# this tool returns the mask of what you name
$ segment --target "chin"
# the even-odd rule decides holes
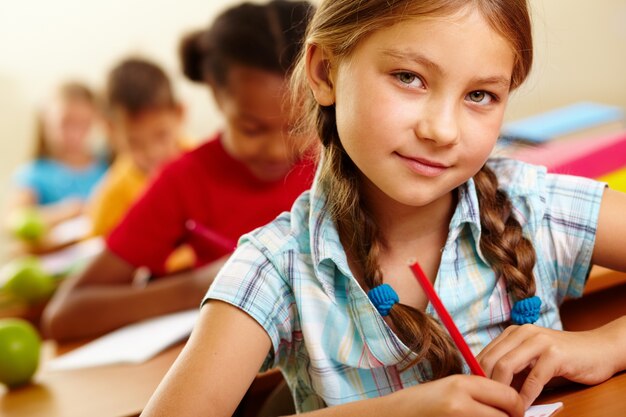
[[[288,169],[283,168],[279,169],[265,169],[261,168],[251,169],[250,170],[254,176],[258,179],[262,181],[268,182],[272,182],[280,180],[284,178],[288,173],[291,167],[286,168]]]

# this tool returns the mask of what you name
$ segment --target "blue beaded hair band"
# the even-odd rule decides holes
[[[528,298],[515,302],[511,311],[511,319],[513,323],[518,325],[531,324],[538,320],[541,306],[541,299],[537,296],[533,296]]]
[[[367,294],[370,300],[377,310],[383,317],[388,315],[393,305],[399,302],[399,298],[397,294],[393,288],[389,285],[385,283],[375,287],[369,290]]]

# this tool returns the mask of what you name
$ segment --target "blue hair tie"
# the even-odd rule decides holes
[[[399,302],[399,298],[397,294],[393,288],[389,285],[385,283],[375,287],[369,290],[367,294],[370,300],[381,315],[382,316],[387,316],[389,313],[393,305]]]
[[[534,296],[515,302],[511,311],[511,319],[514,324],[522,325],[525,324],[532,324],[538,320],[541,306],[541,299],[537,296]]]

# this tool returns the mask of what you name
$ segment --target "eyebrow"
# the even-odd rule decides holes
[[[436,63],[419,53],[408,51],[402,51],[395,49],[382,49],[382,54],[391,58],[402,60],[409,60],[417,63],[440,75],[445,75],[444,69]],[[473,78],[471,83],[494,85],[509,89],[512,82],[509,77],[501,76],[495,75],[497,76],[481,77]]]
[[[393,58],[401,60],[410,60],[428,68],[433,71],[441,75],[445,74],[445,72],[439,65],[425,57],[424,55],[414,52],[405,51],[401,51],[396,49],[384,49],[382,51],[383,55]]]

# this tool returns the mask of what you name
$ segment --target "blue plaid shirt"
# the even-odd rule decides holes
[[[414,356],[385,323],[351,273],[335,225],[324,208],[325,195],[315,184],[311,191],[300,196],[289,213],[284,213],[271,223],[242,237],[238,248],[222,270],[207,294],[206,299],[218,299],[238,307],[255,319],[267,332],[272,342],[272,347],[263,369],[279,366],[291,388],[298,412],[384,395],[423,381],[429,366],[415,366],[400,372]],[[601,199],[605,185],[593,180],[570,176],[547,174],[544,168],[506,159],[493,159],[489,163],[512,202],[514,213],[535,246],[537,255],[535,270],[537,294],[543,301],[541,315],[536,325],[557,329],[562,329],[558,308],[565,297],[581,296],[590,265]],[[434,286],[475,355],[509,324],[511,304],[503,280],[498,280],[477,246],[481,232],[478,201],[474,183],[471,179],[458,189],[459,201],[449,227],[449,233]],[[429,303],[426,312],[437,317]]]

